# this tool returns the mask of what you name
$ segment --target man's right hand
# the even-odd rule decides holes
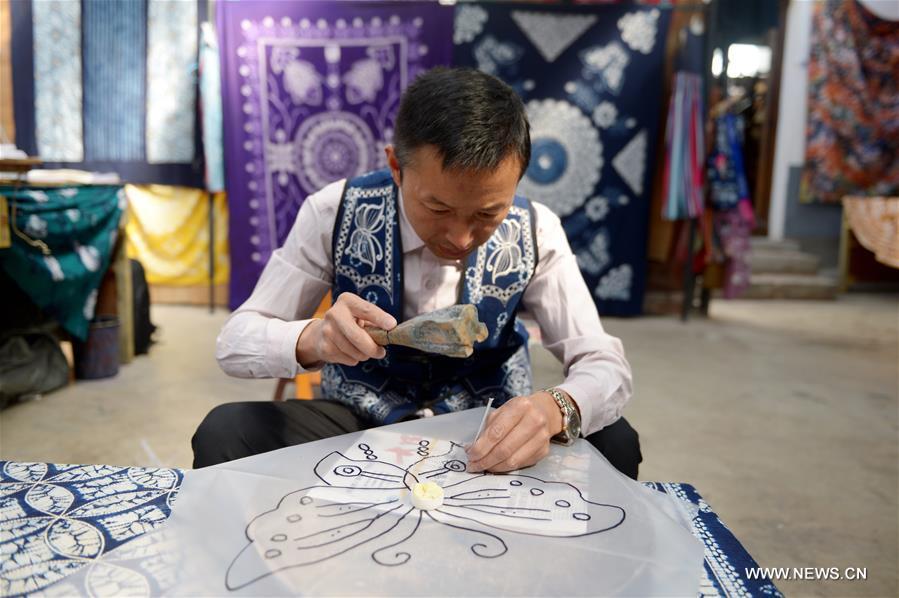
[[[343,292],[322,319],[313,320],[301,333],[296,343],[296,357],[299,364],[307,369],[317,367],[325,363],[337,363],[352,366],[369,359],[382,359],[386,353],[385,349],[377,344],[363,328],[367,324],[389,330],[397,325],[395,318],[375,305],[352,293]]]

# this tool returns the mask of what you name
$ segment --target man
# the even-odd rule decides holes
[[[396,121],[394,145],[385,148],[389,168],[332,184],[307,198],[283,247],[274,252],[250,298],[230,317],[217,341],[217,358],[224,371],[233,376],[290,378],[303,371],[321,368],[324,400],[232,403],[218,406],[204,419],[192,441],[197,468],[291,445],[394,422],[480,406],[492,395],[500,407],[491,413],[485,431],[469,450],[469,471],[505,472],[530,466],[548,454],[551,440],[568,443],[581,433],[620,470],[635,479],[641,457],[636,433],[619,414],[631,394],[631,373],[619,340],[605,333],[558,218],[546,207],[514,195],[530,159],[530,136],[524,106],[514,91],[496,78],[470,69],[435,69],[417,78],[404,94]],[[391,330],[397,322],[457,303],[474,303],[490,334],[469,359],[439,357],[400,347],[380,348],[363,329],[365,323]],[[532,392],[526,331],[516,316],[524,308],[539,324],[544,345],[565,365],[566,382],[546,391]],[[322,319],[310,319],[323,296],[331,290],[334,303]]]

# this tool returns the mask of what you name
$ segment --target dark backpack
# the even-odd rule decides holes
[[[130,260],[132,277],[133,299],[134,351],[136,355],[147,353],[153,341],[152,336],[157,327],[150,321],[150,296],[144,270],[140,262],[134,259]]]

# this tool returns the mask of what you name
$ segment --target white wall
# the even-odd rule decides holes
[[[768,225],[769,239],[783,240],[785,226],[789,167],[803,164],[805,151],[805,129],[807,110],[807,70],[810,45],[811,22],[814,2],[810,0],[793,0],[789,5],[787,11],[778,118],[775,146],[774,167]]]

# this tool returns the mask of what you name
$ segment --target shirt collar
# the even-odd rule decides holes
[[[400,210],[400,230],[403,253],[410,253],[424,246],[424,241],[418,235],[407,218],[404,203],[404,199],[402,193],[398,187],[398,195]]]

